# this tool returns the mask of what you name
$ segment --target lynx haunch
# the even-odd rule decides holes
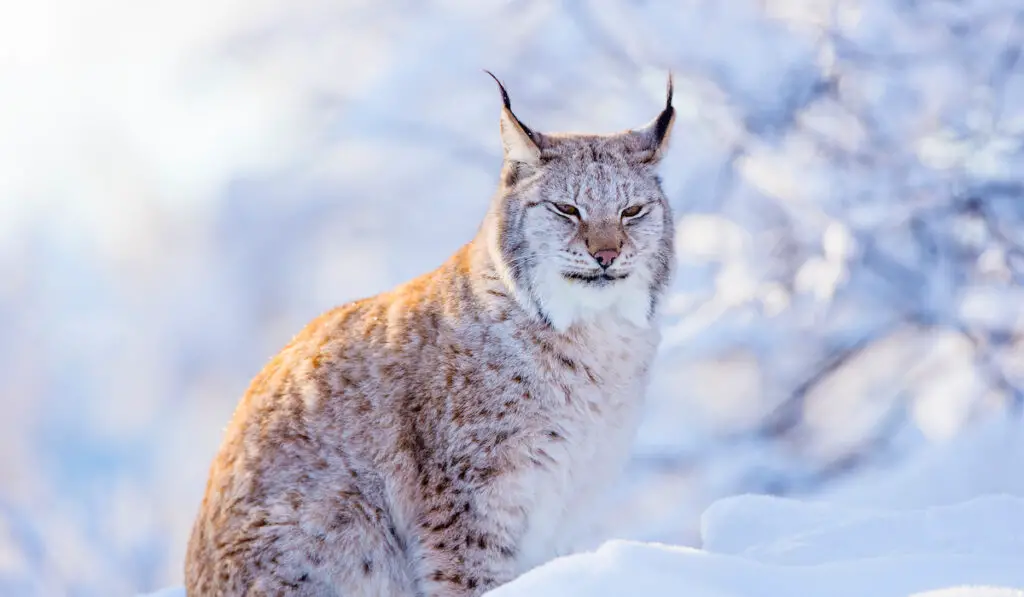
[[[587,524],[587,510],[622,470],[634,437],[651,364],[658,342],[657,311],[673,270],[673,218],[655,172],[674,120],[670,78],[665,109],[646,127],[608,135],[537,133],[516,118],[503,85],[500,134],[505,156],[499,186],[477,236],[436,270],[385,293],[336,308],[315,319],[258,374],[238,405],[210,471],[206,492],[188,546],[185,575],[188,595],[407,596],[477,596],[556,556],[573,551],[576,534]]]

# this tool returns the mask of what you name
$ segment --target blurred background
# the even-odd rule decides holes
[[[662,177],[676,213],[679,271],[667,309],[662,350],[636,452],[603,530],[610,536],[688,544],[698,543],[699,512],[716,497],[747,491],[818,497],[886,470],[996,420],[1019,438],[1024,372],[1024,96],[1024,6],[1015,0],[591,0],[417,1],[323,0],[0,0],[0,595],[127,595],[180,583],[184,548],[222,430],[250,379],[308,320],[332,306],[380,291],[436,266],[474,234],[497,182],[499,98],[483,67],[504,79],[519,117],[537,130],[608,132],[644,124],[661,108],[666,70],[675,72],[677,123]]]

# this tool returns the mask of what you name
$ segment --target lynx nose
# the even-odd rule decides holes
[[[605,269],[612,265],[612,264],[619,254],[618,250],[612,249],[602,249],[593,253],[593,256],[600,266]]]

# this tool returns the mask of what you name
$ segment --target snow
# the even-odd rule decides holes
[[[811,566],[768,566],[752,560],[690,548],[615,541],[606,544],[593,553],[560,559],[490,593],[492,597],[580,595],[641,595],[645,597],[667,597],[684,594],[696,597],[782,597],[796,595],[803,597],[903,597],[934,588],[979,585],[1006,587],[1024,587],[1024,572],[1019,568],[1020,554],[999,556],[951,555],[920,553],[856,560],[838,560]]]
[[[859,502],[855,494],[838,492],[831,499],[801,500],[764,495],[736,495],[716,501],[701,516],[701,548],[612,540],[592,552],[564,557],[533,570],[488,594],[493,597],[602,596],[620,595],[714,597],[925,597],[1020,597],[1024,591],[1024,493],[985,493],[957,502],[953,494],[942,490],[944,482],[961,481],[964,475],[990,480],[973,486],[985,489],[1021,488],[1019,474],[1011,474],[1024,458],[1024,433],[1019,422],[1002,420],[984,425],[954,442],[958,445],[935,448],[879,478],[854,484],[860,494],[870,493],[874,506]]]

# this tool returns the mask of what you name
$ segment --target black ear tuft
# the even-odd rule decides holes
[[[501,95],[504,108],[519,127],[535,142],[537,142],[537,136],[532,130],[519,120],[512,111],[509,96],[503,85],[497,77],[490,71],[486,69],[482,71],[490,76],[497,84]]]
[[[672,108],[673,94],[674,87],[673,86],[673,77],[671,72],[669,72],[668,77],[667,85],[667,89],[666,108]]]
[[[507,109],[511,110],[510,100],[506,90],[503,85],[497,77],[490,71],[484,68],[483,71],[494,79],[498,86],[500,91],[504,107]]]
[[[661,112],[656,117],[641,128],[629,130],[626,135],[627,143],[631,153],[631,160],[642,164],[653,165],[658,163],[664,155],[673,126],[675,115],[673,104],[673,79],[671,71],[668,76],[665,105]]]
[[[674,107],[672,106],[673,94],[673,81],[671,71],[668,76],[666,106],[657,118],[654,129],[654,136],[657,144],[661,144],[664,139],[670,125],[671,125],[674,114]]]

